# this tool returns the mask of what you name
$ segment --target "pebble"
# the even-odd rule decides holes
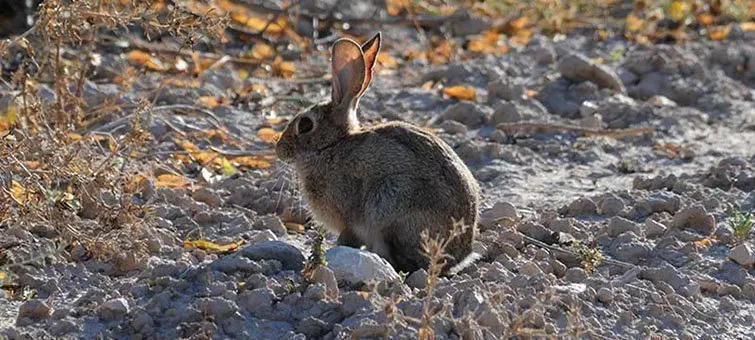
[[[470,128],[478,128],[488,121],[493,112],[492,108],[471,102],[463,101],[465,102],[460,102],[450,107],[443,113],[441,118],[444,120],[453,120],[463,124]]]
[[[625,203],[617,196],[612,195],[605,198],[601,203],[600,207],[600,211],[602,215],[610,217],[615,216],[619,214],[623,211],[625,207]]]
[[[268,241],[262,243],[250,245],[242,248],[238,253],[245,257],[255,261],[260,260],[277,260],[282,264],[284,269],[297,271],[301,270],[304,266],[305,257],[299,249],[291,245],[281,241]]]
[[[490,228],[494,226],[497,221],[505,225],[505,221],[500,221],[502,219],[511,219],[515,221],[519,219],[518,213],[516,207],[512,204],[508,202],[496,202],[492,208],[486,211],[481,214],[479,223],[486,228]]]
[[[743,266],[752,266],[755,262],[755,251],[752,246],[748,243],[742,243],[733,248],[729,257],[733,261]]]
[[[690,207],[685,208],[676,213],[670,225],[671,228],[684,229],[689,229],[704,235],[710,235],[714,231],[716,223],[713,214],[708,214],[703,206],[698,204]]]
[[[654,220],[647,218],[644,223],[645,227],[645,234],[647,238],[655,238],[663,236],[667,229],[664,225]]]
[[[371,281],[392,281],[400,279],[400,277],[393,267],[384,259],[376,254],[365,250],[342,246],[335,246],[326,251],[325,256],[328,266],[333,272],[338,281],[344,281],[353,284],[363,283]]]
[[[519,269],[519,273],[529,276],[536,276],[540,274],[542,274],[542,270],[538,267],[538,265],[533,262],[527,261],[529,262],[524,263]]]
[[[18,318],[27,318],[40,319],[49,317],[51,314],[51,308],[45,301],[37,299],[33,299],[26,301],[20,305],[18,313]]]
[[[573,217],[591,215],[595,215],[597,212],[597,205],[591,199],[584,197],[576,199],[570,203],[567,210],[568,211],[568,215]]]
[[[107,320],[115,320],[125,316],[129,313],[129,305],[128,301],[124,298],[115,298],[107,301],[101,305],[98,309],[98,314],[102,319]]]
[[[584,269],[576,267],[573,267],[568,269],[565,274],[565,279],[570,282],[577,283],[581,283],[585,281],[587,277],[587,274]]]
[[[614,294],[609,288],[603,287],[597,291],[597,299],[602,302],[608,304],[610,304],[614,299]]]
[[[335,275],[331,269],[325,266],[318,266],[315,270],[313,274],[313,281],[317,283],[324,285],[326,292],[327,297],[334,299],[339,297],[340,293],[337,281]]]
[[[427,271],[424,269],[420,269],[410,274],[407,278],[405,282],[408,286],[413,288],[422,289],[426,288],[426,286],[428,275]]]
[[[637,235],[641,235],[641,229],[639,225],[633,222],[622,217],[615,217],[611,218],[606,229],[608,236],[615,237],[626,232],[631,232]]]
[[[269,230],[273,232],[278,237],[287,235],[287,230],[284,224],[281,219],[277,216],[271,215],[264,215],[259,218],[254,225],[255,229],[260,230]]]
[[[562,59],[559,63],[558,69],[562,76],[574,82],[592,81],[602,87],[609,88],[617,92],[626,93],[626,89],[618,76],[614,71],[603,65],[598,64],[584,56],[579,54],[570,54]]]

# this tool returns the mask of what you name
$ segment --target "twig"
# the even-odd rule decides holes
[[[543,132],[565,132],[572,133],[584,136],[597,137],[622,138],[627,136],[638,135],[651,134],[655,131],[649,127],[622,129],[592,129],[560,124],[529,122],[523,122],[521,123],[502,123],[497,125],[496,129],[509,133],[526,131]]]
[[[557,251],[578,257],[580,256],[576,252],[559,247],[552,246],[533,238],[518,231],[514,230],[517,233],[523,237],[524,239],[533,244],[540,247],[549,249],[550,250]],[[603,262],[620,266],[628,268],[638,268],[638,266],[627,262],[606,258],[601,261]]]
[[[128,40],[130,44],[139,49],[147,50],[153,52],[163,53],[183,56],[189,58],[194,54],[198,55],[200,58],[216,60],[220,60],[225,58],[229,59],[227,61],[235,64],[246,65],[260,65],[262,61],[253,59],[241,58],[224,55],[219,55],[207,52],[190,51],[172,48],[151,43],[136,39],[137,38],[129,38]]]

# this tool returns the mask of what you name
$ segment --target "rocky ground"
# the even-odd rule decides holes
[[[22,298],[0,297],[0,336],[15,339],[72,338],[151,338],[342,339],[354,336],[412,338],[433,334],[438,339],[524,337],[744,339],[755,333],[755,246],[752,235],[742,244],[734,235],[729,205],[742,212],[755,210],[755,33],[734,30],[727,40],[645,45],[630,42],[619,36],[601,41],[579,31],[555,38],[537,34],[524,46],[514,46],[503,56],[489,55],[435,65],[420,61],[380,71],[361,103],[361,118],[369,124],[385,120],[403,120],[432,128],[466,161],[483,189],[482,221],[475,248],[483,257],[456,277],[440,278],[429,297],[426,271],[399,274],[373,253],[334,246],[335,235],[325,237],[326,265],[307,278],[301,275],[316,236],[290,169],[282,164],[217,178],[197,175],[197,184],[186,188],[151,187],[140,198],[154,209],[154,223],[132,235],[147,249],[143,257],[124,255],[109,262],[88,257],[79,245],[54,254],[36,264],[9,268],[17,286],[34,293]],[[155,105],[192,105],[202,96],[226,97],[227,90],[262,83],[275,95],[212,107],[220,125],[268,153],[272,147],[257,136],[261,126],[280,130],[305,101],[318,101],[329,97],[327,82],[240,78],[229,63],[201,74],[199,88],[165,86]],[[2,224],[1,242],[27,245],[6,251],[21,259],[53,244],[56,233],[41,227],[30,229],[7,221]],[[172,115],[150,123],[156,153],[176,151],[174,127],[213,128],[206,116]],[[421,44],[412,27],[384,27],[384,53],[395,55],[409,44]],[[155,90],[160,76],[144,73],[119,100],[132,103]],[[87,81],[84,88],[92,105],[124,89],[118,85]],[[216,253],[183,245],[200,236],[219,244],[246,241],[237,251]],[[316,77],[327,69],[327,53],[297,60],[297,69]],[[460,100],[443,95],[440,86],[466,85],[476,89],[476,100]],[[120,51],[103,51],[103,69],[117,70],[128,62]],[[604,260],[591,269],[589,263],[589,249],[598,249]],[[98,227],[82,213],[73,223],[83,229]],[[432,333],[421,327],[426,304],[430,307]],[[92,129],[117,130],[119,125],[108,123]],[[285,119],[272,125],[272,115]]]

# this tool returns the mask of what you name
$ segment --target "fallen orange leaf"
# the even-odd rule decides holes
[[[128,52],[127,56],[130,62],[134,63],[152,70],[162,72],[166,71],[167,67],[158,59],[147,53],[143,51],[137,50],[133,50]]]
[[[274,61],[272,65],[274,74],[285,78],[289,78],[293,76],[296,71],[295,65],[291,62],[285,61],[279,56],[277,56]]]
[[[727,25],[725,26],[709,27],[708,30],[708,35],[711,40],[725,40],[729,35],[732,29],[731,25]]]
[[[751,22],[746,22],[740,23],[740,28],[745,32],[755,31],[755,22],[749,21]]]
[[[188,186],[189,182],[187,179],[181,176],[170,174],[162,174],[157,177],[156,187],[182,188]]]
[[[276,55],[275,49],[269,45],[264,43],[256,43],[252,48],[250,54],[252,58],[260,60],[271,58]]]
[[[397,16],[401,14],[404,10],[406,7],[410,5],[410,1],[408,0],[386,0],[386,10],[390,16]]]
[[[397,68],[398,64],[397,60],[390,55],[386,53],[383,53],[378,55],[377,60],[381,66],[388,69],[392,69]]]
[[[444,94],[452,98],[463,100],[476,100],[476,90],[471,87],[460,85],[456,86],[448,87],[443,89],[443,94]]]
[[[201,86],[201,82],[197,79],[185,78],[174,77],[172,78],[167,78],[163,80],[163,85],[168,85],[176,87],[187,88],[197,88]]]
[[[236,251],[239,246],[243,244],[243,241],[236,242],[226,245],[221,245],[210,241],[204,240],[184,240],[184,247],[189,248],[198,248],[206,251],[213,252],[223,252]]]
[[[231,160],[231,164],[237,167],[241,167],[251,169],[263,169],[268,168],[272,166],[271,162],[263,158],[265,157],[255,156],[244,156],[240,157],[237,157]]]
[[[221,102],[222,101],[217,98],[212,96],[202,96],[197,99],[197,104],[207,108],[213,108],[218,106]]]
[[[304,233],[305,229],[303,225],[297,223],[291,222],[285,222],[284,225],[288,231],[289,230],[298,233]]]
[[[679,22],[685,19],[690,12],[691,6],[685,1],[673,1],[668,9],[668,13],[671,18],[676,21]]]
[[[277,142],[278,138],[279,138],[280,134],[271,128],[262,128],[257,132],[258,137],[264,141],[269,143],[273,143]]]
[[[29,195],[25,187],[16,181],[11,179],[11,197],[16,203],[20,205],[24,205],[28,201]]]
[[[626,18],[626,29],[630,32],[635,32],[639,31],[643,28],[645,24],[644,20],[640,18],[633,14],[629,14]]]
[[[715,17],[712,15],[708,13],[699,13],[696,18],[698,23],[704,26],[708,26],[712,25],[715,21]]]

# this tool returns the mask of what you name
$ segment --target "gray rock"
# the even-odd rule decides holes
[[[519,273],[529,276],[536,276],[540,274],[542,274],[542,270],[538,267],[538,265],[533,262],[529,261],[528,261],[522,265],[519,269]]]
[[[663,263],[660,267],[643,269],[638,276],[640,278],[649,280],[652,282],[665,282],[671,285],[680,295],[689,297],[699,293],[699,284],[690,279],[688,276],[682,273],[677,269],[667,263]]]
[[[464,101],[456,104],[448,108],[443,114],[441,118],[444,120],[453,120],[461,123],[470,128],[478,128],[488,121],[493,112],[492,108],[474,103],[472,102]]]
[[[248,243],[251,245],[278,240],[277,236],[270,230],[268,229],[264,229],[266,230],[258,231],[254,234],[250,238]]]
[[[494,112],[492,117],[491,124],[495,126],[501,123],[508,123],[517,122],[523,120],[522,114],[518,111],[517,105],[512,102],[502,101],[497,104],[494,108]]]
[[[597,299],[602,302],[608,304],[610,304],[614,299],[614,295],[610,288],[605,287],[601,287],[597,292]]]
[[[49,317],[51,314],[51,308],[45,301],[37,299],[33,299],[26,301],[20,305],[18,313],[18,319],[25,318],[40,319]]]
[[[466,125],[454,120],[446,120],[441,122],[438,127],[448,133],[453,134],[464,135],[468,133],[468,129]]]
[[[586,57],[578,54],[570,54],[562,59],[559,64],[559,72],[566,78],[574,82],[592,81],[602,87],[609,88],[622,93],[626,93],[626,90],[622,82],[614,71],[603,65],[597,64]]]
[[[259,218],[254,225],[255,229],[260,230],[269,230],[273,232],[277,237],[283,236],[287,234],[287,230],[280,217],[272,215],[266,215]]]
[[[614,195],[612,195],[605,198],[601,203],[600,207],[600,211],[602,215],[610,217],[615,216],[621,213],[625,209],[625,204],[622,199]]]
[[[585,281],[587,277],[587,274],[584,269],[578,267],[574,267],[568,269],[565,274],[565,279],[570,282],[577,283],[581,283]]]
[[[732,249],[731,253],[729,257],[731,260],[743,266],[752,266],[755,262],[755,250],[750,244],[746,243],[742,243]]]
[[[222,198],[217,193],[210,189],[205,187],[202,187],[192,193],[192,197],[196,200],[202,202],[206,204],[212,208],[216,208],[220,207],[223,203]]]
[[[675,215],[670,225],[671,228],[682,229],[689,229],[704,235],[708,235],[712,234],[715,228],[715,219],[712,214],[708,214],[703,206],[698,204],[690,207],[684,208]]]
[[[511,219],[515,221],[518,220],[518,212],[515,206],[508,202],[496,202],[492,208],[482,213],[480,217],[480,223],[486,228],[490,228],[494,226],[498,220],[505,219]]]
[[[269,315],[273,310],[272,306],[275,296],[270,288],[262,287],[250,291],[246,291],[240,294],[238,301],[240,305],[254,316],[263,318]]]
[[[516,225],[517,230],[523,234],[541,241],[543,241],[547,239],[551,236],[552,232],[543,226],[537,223],[531,222],[526,222]]]
[[[615,216],[610,220],[606,229],[607,234],[612,237],[615,237],[626,232],[632,232],[637,235],[641,235],[641,230],[640,226],[636,223],[632,221],[626,219],[622,217]]]
[[[413,288],[422,289],[426,288],[426,286],[428,275],[427,271],[424,269],[419,269],[408,276],[405,282],[407,285]]]
[[[584,197],[575,200],[570,203],[567,209],[568,215],[574,217],[578,216],[595,215],[597,212],[597,205],[591,199]]]
[[[747,283],[743,285],[742,291],[743,295],[748,298],[752,300],[755,299],[755,283]]]
[[[502,78],[494,80],[488,83],[488,101],[491,105],[497,99],[501,99],[509,101],[521,101],[525,96],[526,88],[523,82],[518,80],[507,77],[502,77]]]
[[[377,254],[364,250],[343,246],[336,246],[326,251],[325,255],[328,266],[334,273],[338,281],[344,281],[353,284],[375,281],[379,282],[384,281],[392,281],[400,279],[400,277],[393,267],[384,259]]]
[[[304,267],[305,258],[299,249],[289,244],[279,241],[270,241],[243,247],[238,253],[252,260],[277,260],[282,264],[284,269],[298,271]]]
[[[326,289],[326,293],[327,297],[334,299],[339,297],[340,293],[335,275],[331,269],[325,266],[318,266],[315,270],[313,274],[313,281],[324,285]]]
[[[107,320],[115,320],[128,315],[129,311],[129,306],[128,301],[124,298],[117,298],[115,299],[109,300],[102,304],[98,309],[98,314],[102,319]]]
[[[661,236],[665,233],[667,228],[662,224],[649,218],[645,220],[645,233],[646,237],[651,238],[656,238]]]

